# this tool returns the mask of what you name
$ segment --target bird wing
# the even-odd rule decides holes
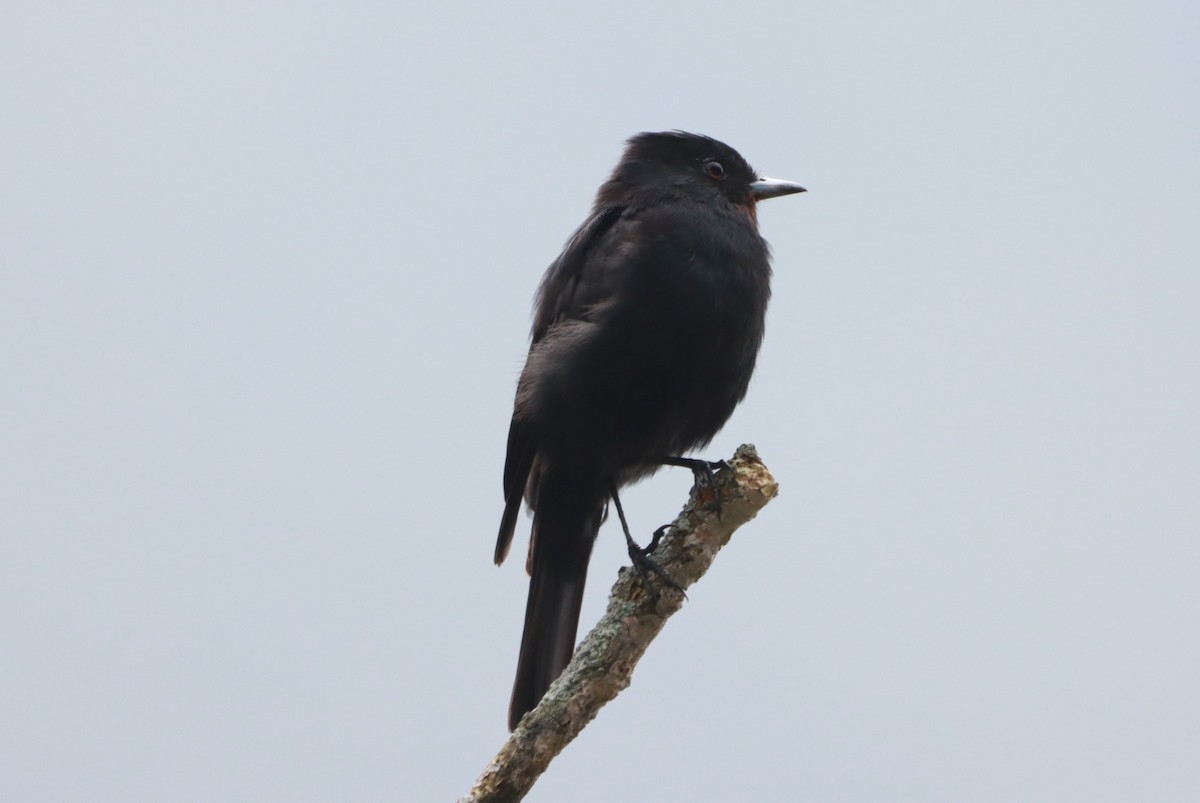
[[[558,320],[584,318],[588,308],[607,299],[614,292],[614,261],[606,258],[628,235],[633,221],[621,219],[626,210],[624,206],[609,206],[594,213],[577,231],[568,242],[562,253],[548,269],[540,285],[532,333],[532,344],[538,343]]]
[[[615,249],[628,235],[619,223],[625,210],[623,206],[610,206],[596,211],[573,235],[560,255],[546,272],[539,288],[532,332],[531,348],[544,338],[553,325],[560,321],[586,317],[588,310],[612,296],[615,277],[612,260],[594,258]],[[521,504],[539,447],[537,435],[530,423],[514,412],[510,425],[503,481],[505,505],[494,555],[496,565],[503,562],[510,549]]]

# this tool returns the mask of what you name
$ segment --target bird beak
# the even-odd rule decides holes
[[[751,193],[755,200],[761,200],[796,193],[806,192],[805,188],[793,182],[766,177],[761,177],[750,184]]]

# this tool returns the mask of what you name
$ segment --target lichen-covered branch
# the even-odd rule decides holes
[[[572,660],[535,709],[526,715],[467,795],[459,803],[497,803],[521,800],[553,759],[595,717],[601,707],[629,685],[634,667],[668,618],[682,606],[684,598],[654,578],[647,580],[630,568],[624,568],[614,586],[605,615],[576,649]],[[652,557],[672,580],[686,590],[707,571],[716,555],[737,528],[749,521],[778,493],[778,486],[751,445],[740,446],[730,462],[732,469],[717,472],[721,495],[720,516],[712,502],[712,489],[698,485]]]

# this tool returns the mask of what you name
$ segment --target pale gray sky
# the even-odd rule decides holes
[[[0,799],[8,801],[435,801],[462,795],[501,743],[526,594],[521,562],[492,566],[506,428],[535,287],[633,132],[681,127],[727,140],[764,173],[804,182],[810,193],[764,203],[759,220],[777,258],[766,346],[749,397],[706,454],[756,442],[783,494],[737,538],[642,662],[632,684],[549,769],[530,801],[1192,801],[1200,798],[1200,359],[1200,8],[1194,3],[611,3],[577,7],[528,4],[6,4],[0,12],[0,540]],[[674,515],[691,478],[672,470],[626,493],[627,510],[643,535]],[[583,619],[594,621],[624,553],[619,532],[602,530]]]

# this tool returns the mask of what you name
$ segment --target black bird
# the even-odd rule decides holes
[[[707,137],[679,131],[632,136],[611,177],[600,187],[591,213],[544,275],[538,293],[529,354],[518,383],[503,478],[505,505],[494,557],[499,565],[509,552],[523,497],[534,513],[528,568],[531,578],[517,673],[509,714],[510,730],[533,708],[572,656],[590,553],[610,497],[619,506],[616,490],[665,464],[688,465],[680,456],[711,441],[746,393],[764,331],[770,276],[768,245],[758,233],[755,209],[758,200],[805,191],[798,184],[759,176],[733,147]]]

